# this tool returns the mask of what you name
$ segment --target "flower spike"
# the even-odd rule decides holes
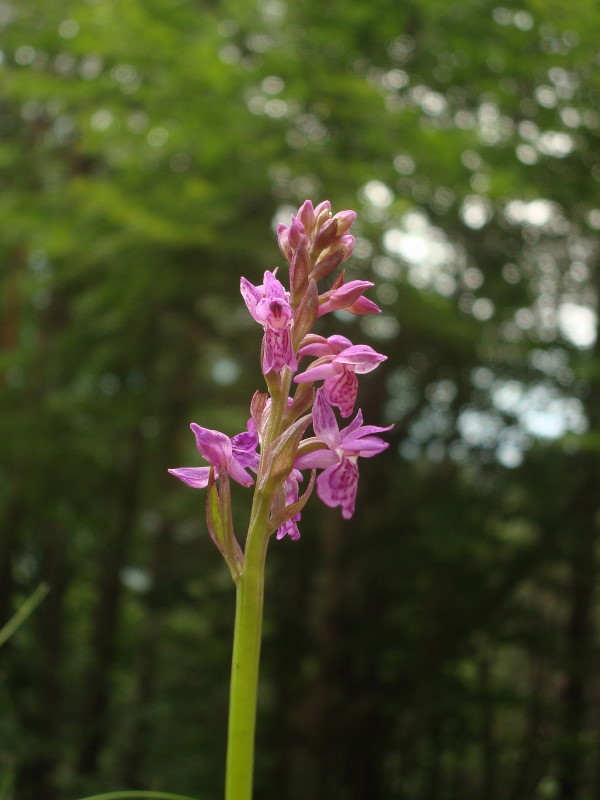
[[[247,429],[231,438],[222,433],[191,423],[198,451],[208,465],[172,469],[168,471],[193,488],[208,488],[207,521],[209,532],[228,563],[235,580],[243,580],[245,559],[232,533],[229,487],[230,479],[248,488],[257,481],[248,537],[252,537],[259,519],[262,534],[298,540],[300,512],[315,486],[319,497],[328,507],[339,507],[345,520],[354,514],[358,476],[358,458],[375,456],[389,445],[376,435],[393,427],[364,426],[360,409],[346,428],[339,429],[335,408],[343,419],[351,416],[356,402],[359,375],[375,370],[387,357],[365,344],[354,345],[347,337],[337,334],[326,337],[311,332],[321,316],[342,309],[356,315],[380,313],[379,307],[364,295],[375,284],[365,280],[346,281],[343,269],[328,290],[319,293],[318,283],[337,269],[353,252],[355,238],[350,232],[357,213],[349,209],[333,214],[328,200],[315,206],[307,199],[292,217],[289,225],[278,224],[277,237],[280,251],[289,264],[289,285],[283,285],[277,269],[264,271],[262,284],[255,285],[241,276],[240,291],[250,315],[262,327],[261,364],[268,393],[254,392]],[[307,488],[300,497],[298,487],[305,468],[313,471]],[[298,359],[312,355],[313,361],[305,370],[298,372]],[[293,398],[289,397],[291,381],[298,385]],[[305,434],[311,422],[314,436]],[[323,382],[317,391],[314,382]]]

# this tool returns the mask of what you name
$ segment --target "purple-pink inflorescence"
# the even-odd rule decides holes
[[[352,254],[355,238],[348,232],[356,218],[355,211],[342,211],[332,216],[328,200],[315,207],[307,199],[288,226],[281,224],[276,228],[280,250],[289,264],[289,291],[277,276],[277,270],[264,272],[262,285],[255,285],[242,276],[239,288],[250,314],[264,329],[260,363],[271,396],[257,392],[251,403],[252,416],[245,431],[232,438],[192,423],[197,449],[210,466],[170,469],[171,473],[193,488],[209,488],[207,515],[211,534],[222,551],[234,552],[224,541],[225,519],[230,516],[228,478],[248,487],[254,484],[248,469],[257,475],[257,489],[270,494],[272,531],[277,531],[276,538],[299,539],[300,512],[315,484],[315,470],[321,470],[316,480],[317,495],[328,507],[339,507],[345,520],[354,514],[358,479],[358,457],[373,457],[389,445],[376,435],[392,428],[364,425],[360,409],[352,421],[340,431],[333,408],[345,419],[352,415],[358,391],[358,375],[373,371],[386,357],[367,345],[355,344],[340,334],[326,338],[311,332],[317,319],[327,313],[342,310],[358,315],[381,312],[377,305],[363,295],[374,285],[368,281],[353,280],[346,283],[344,270],[321,295],[316,286]],[[308,487],[300,497],[299,486],[305,469],[313,470]],[[297,374],[299,359],[309,356],[316,358],[307,368]],[[287,397],[292,380],[298,385],[294,397]],[[311,422],[314,435],[304,435]],[[324,382],[315,394],[314,382]],[[219,491],[214,491],[215,481],[219,481]]]

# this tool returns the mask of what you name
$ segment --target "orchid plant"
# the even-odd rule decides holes
[[[342,270],[328,290],[319,293],[318,283],[332,274],[352,253],[355,239],[349,232],[357,213],[349,210],[332,214],[328,200],[315,206],[307,199],[288,225],[277,226],[279,247],[289,266],[289,289],[278,278],[278,270],[265,271],[262,284],[256,286],[242,276],[240,290],[251,317],[264,328],[260,361],[268,392],[256,392],[252,398],[247,429],[231,438],[223,433],[191,423],[197,449],[209,466],[180,467],[168,471],[192,488],[207,489],[206,515],[209,534],[227,563],[237,590],[231,679],[225,800],[251,800],[254,742],[264,586],[264,564],[270,535],[298,540],[301,512],[314,488],[324,505],[340,509],[345,520],[354,514],[358,480],[358,458],[377,455],[389,445],[377,435],[392,428],[364,424],[360,409],[346,427],[339,428],[334,407],[344,419],[352,415],[356,401],[359,375],[374,370],[386,357],[367,345],[356,344],[340,334],[326,338],[311,332],[319,316],[342,309],[356,315],[380,313],[378,306],[363,295],[373,284],[367,281],[346,281]],[[230,479],[248,488],[254,486],[252,509],[243,549],[233,530]],[[300,361],[308,356],[315,359],[305,370],[298,372]],[[299,485],[308,480],[301,495]],[[306,435],[311,424],[313,435]]]

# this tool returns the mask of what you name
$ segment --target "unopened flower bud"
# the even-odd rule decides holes
[[[329,201],[324,201],[316,206],[314,213],[314,230],[318,230],[331,216],[331,205]]]
[[[310,235],[313,230],[315,218],[315,211],[310,200],[306,200],[303,205],[299,208],[297,218],[303,226],[306,232]]]
[[[344,254],[343,260],[349,258],[352,253],[354,248],[355,240],[354,236],[347,234],[342,236],[341,236],[336,240],[335,245],[335,250],[341,250]]]
[[[319,259],[308,276],[318,282],[319,281],[334,271],[345,258],[344,252],[340,249],[329,254]]]
[[[289,262],[293,259],[294,252],[306,237],[306,232],[303,224],[295,217],[293,217],[289,227],[282,223],[277,225],[277,229],[278,242],[280,250],[284,256]]]
[[[292,256],[292,250],[289,241],[289,227],[282,223],[279,223],[276,228],[279,248],[283,256],[289,261]]]
[[[288,241],[292,249],[296,249],[306,234],[305,228],[301,221],[296,217],[292,217],[291,223],[288,229]]]
[[[267,403],[269,398],[268,394],[256,391],[253,396],[250,406],[251,416],[260,440],[262,441],[266,419],[265,412],[267,407]]]
[[[309,257],[306,237],[302,236],[298,246],[294,251],[290,261],[290,284],[292,305],[296,307],[305,293],[309,279]]]
[[[337,220],[337,232],[340,236],[348,232],[348,231],[358,216],[353,210],[344,210],[336,213],[332,219]]]
[[[292,342],[294,347],[298,346],[306,334],[310,332],[317,318],[319,309],[318,292],[315,280],[311,280],[297,309],[294,315],[294,324],[292,332]]]
[[[373,313],[380,313],[378,306],[370,300],[363,297],[364,292],[373,286],[373,282],[356,280],[345,283],[338,280],[330,290],[319,297],[319,316],[332,311],[344,309],[356,315],[363,315]]]
[[[333,218],[329,218],[319,229],[314,240],[313,251],[319,253],[324,249],[330,246],[336,239],[338,235],[337,226],[337,221]]]

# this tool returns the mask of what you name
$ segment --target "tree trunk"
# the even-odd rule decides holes
[[[562,741],[559,772],[559,800],[579,800],[584,787],[585,753],[583,738],[586,731],[588,699],[587,695],[594,634],[593,616],[594,590],[597,572],[595,551],[596,545],[595,525],[591,521],[590,514],[597,514],[596,503],[593,498],[599,484],[591,485],[587,479],[580,498],[582,505],[577,504],[578,512],[573,518],[581,523],[580,527],[573,526],[571,533],[572,552],[569,567],[569,586],[571,602],[566,628],[566,665],[564,686],[562,692]]]
[[[82,739],[78,760],[78,770],[83,775],[90,775],[96,771],[98,758],[107,738],[108,706],[111,668],[114,660],[116,637],[119,619],[120,602],[122,594],[121,571],[125,563],[132,536],[138,501],[138,491],[143,459],[143,446],[140,432],[136,431],[130,444],[130,451],[121,485],[122,493],[120,500],[118,518],[109,536],[100,568],[98,584],[98,600],[93,625],[90,662],[87,674],[82,705],[84,710],[81,723]]]

